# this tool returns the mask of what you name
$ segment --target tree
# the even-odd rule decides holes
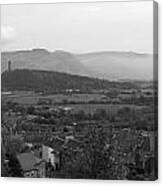
[[[111,163],[110,159],[111,153],[111,149],[107,149],[106,146],[106,141],[108,141],[106,132],[105,132],[103,128],[99,126],[97,126],[92,129],[89,130],[87,136],[86,134],[86,139],[87,139],[84,145],[84,151],[85,157],[88,167],[88,173],[90,177],[90,178],[97,179],[111,179],[112,177],[112,173],[110,172],[111,168]]]
[[[94,126],[96,127],[91,127],[89,128],[84,140],[83,144],[80,145],[78,149],[71,149],[67,148],[62,151],[62,164],[61,173],[62,177],[68,178],[72,178],[101,179],[114,179],[113,173],[114,173],[112,165],[113,165],[110,158],[111,156],[111,148],[106,148],[106,143],[108,135],[106,133],[103,128],[99,126]]]
[[[83,110],[79,110],[76,114],[76,119],[79,120],[84,120],[86,116],[85,112]]]
[[[100,120],[108,118],[107,117],[107,113],[105,109],[97,109],[93,116],[93,118],[96,120]]]
[[[23,174],[23,172],[19,163],[15,155],[10,155],[9,158],[9,165],[8,163],[9,169],[9,176],[12,177],[24,177]]]
[[[21,152],[24,147],[24,145],[23,141],[18,138],[10,140],[9,140],[6,145],[6,151],[8,155],[14,155]]]
[[[27,113],[30,114],[35,114],[35,108],[33,106],[29,106],[27,109]]]

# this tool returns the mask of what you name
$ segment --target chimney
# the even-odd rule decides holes
[[[11,61],[9,59],[8,64],[8,72],[11,72]]]

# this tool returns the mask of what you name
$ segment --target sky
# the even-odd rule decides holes
[[[114,2],[92,3],[69,3],[47,4],[33,4],[1,5],[1,47],[3,51],[23,50],[35,48],[44,48],[50,51],[63,50],[75,53],[86,53],[96,51],[130,51],[142,53],[152,53],[153,49],[153,1],[139,1],[135,2]]]

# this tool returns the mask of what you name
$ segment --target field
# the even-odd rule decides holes
[[[134,110],[134,109],[138,110],[136,109],[141,109],[145,107],[143,106],[139,106],[128,104],[67,104],[69,105],[64,105],[65,107],[69,107],[73,109],[73,112],[78,112],[78,111],[82,110],[86,113],[91,113],[91,114],[93,113],[97,110],[99,110],[103,109],[108,113],[112,114],[116,114],[119,109],[126,107],[130,108]]]
[[[69,95],[63,94],[59,94],[45,95],[37,94],[30,92],[15,92],[9,95],[3,95],[1,96],[5,99],[6,98],[10,101],[15,102],[21,104],[33,104],[33,105],[37,104],[39,100],[52,100],[52,102],[53,104],[58,103],[64,103],[65,101],[69,102],[73,102],[72,101],[77,103],[84,102],[86,103],[90,101],[100,101],[103,96],[104,95],[96,94],[67,94]]]
[[[60,94],[44,95],[32,93],[32,92],[23,92],[18,91],[20,92],[15,92],[9,95],[3,95],[2,98],[4,100],[14,102],[25,106],[32,105],[38,105],[41,99],[42,105],[46,105],[50,104],[46,101],[51,101],[50,106],[52,108],[64,107],[68,107],[71,108],[74,113],[78,112],[82,110],[86,113],[93,113],[97,110],[99,110],[104,109],[107,113],[114,114],[120,109],[126,107],[133,109],[140,109],[145,108],[145,106],[141,106],[130,104],[118,104],[104,103],[100,103],[101,98],[105,96],[101,94],[68,94],[70,95]],[[98,102],[99,100],[99,103],[90,103],[90,101],[93,101]],[[67,102],[65,105],[65,101]],[[73,100],[73,104],[71,103]]]

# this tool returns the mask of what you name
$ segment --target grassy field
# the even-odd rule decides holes
[[[128,107],[132,109],[142,109],[143,107],[144,106],[139,106],[128,104],[67,104],[69,105],[65,105],[65,107],[71,107],[73,110],[73,112],[77,112],[81,110],[82,110],[87,113],[91,113],[91,114],[95,112],[98,109],[103,109],[108,113],[112,114],[116,114],[119,109],[126,107]]]
[[[90,101],[100,101],[103,95],[97,94],[76,94],[68,95],[60,94],[46,95],[42,95],[31,93],[29,93],[19,92],[14,94],[8,95],[2,96],[2,97],[7,99],[7,100],[21,104],[29,104],[29,105],[33,104],[33,105],[37,104],[39,100],[44,100],[48,99],[52,100],[52,104],[58,103],[62,103],[66,101],[69,102],[73,101],[74,102],[84,102],[86,103]]]
[[[24,105],[37,105],[40,100],[52,100],[51,105],[51,107],[59,107],[58,104],[58,103],[62,103],[62,107],[71,107],[73,110],[73,112],[77,112],[81,110],[85,111],[87,113],[93,113],[98,109],[103,109],[108,113],[112,114],[116,114],[116,113],[119,109],[124,107],[128,107],[132,109],[140,109],[144,107],[130,104],[111,104],[107,103],[107,104],[102,103],[94,104],[88,102],[93,100],[98,102],[102,99],[100,98],[104,95],[98,94],[76,94],[68,95],[60,94],[46,95],[42,95],[29,92],[17,92],[15,93],[10,95],[6,95],[2,96],[2,99],[5,100],[15,102]],[[66,99],[68,102],[72,101],[77,103],[75,104],[64,104],[64,102]],[[83,102],[83,104],[80,103]]]

